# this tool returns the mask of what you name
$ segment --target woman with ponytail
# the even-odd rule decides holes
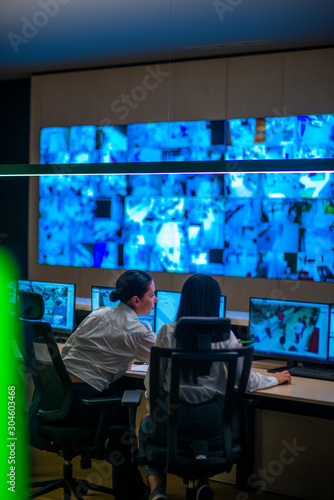
[[[125,390],[135,388],[133,379],[123,376],[135,360],[148,363],[150,359],[150,349],[155,344],[156,336],[149,326],[140,322],[138,316],[149,314],[157,301],[153,279],[149,274],[143,271],[129,270],[120,276],[116,284],[116,290],[112,291],[110,297],[112,302],[121,301],[116,307],[102,307],[89,314],[70,337],[62,348],[62,356],[73,383],[74,397],[68,423],[74,422],[81,425],[98,423],[99,411],[92,406],[84,406],[80,400],[84,399],[111,396],[116,397],[121,396]],[[117,492],[116,500],[141,499],[141,494],[145,494],[146,488],[136,467],[130,463],[130,454],[120,442],[117,449],[122,451],[125,461],[123,465],[113,467],[113,486]],[[111,411],[110,417],[111,423],[124,423],[127,419],[127,409],[116,405]]]

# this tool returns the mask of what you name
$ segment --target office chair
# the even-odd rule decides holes
[[[141,434],[145,455],[145,463],[164,471],[182,477],[187,486],[186,493],[187,500],[196,499],[195,480],[206,480],[216,474],[223,472],[229,472],[234,464],[242,460],[246,451],[246,435],[244,412],[244,396],[251,366],[253,347],[240,348],[234,351],[211,349],[211,343],[226,340],[230,333],[230,321],[222,318],[180,318],[176,326],[175,335],[180,347],[176,349],[152,346],[150,365],[150,403],[152,432],[150,436]],[[178,427],[178,413],[180,408],[179,389],[180,380],[184,379],[184,374],[192,373],[196,385],[202,376],[208,375],[212,366],[216,362],[223,363],[226,377],[226,385],[224,396],[221,400],[222,411],[221,430],[220,434],[213,437],[205,437],[202,431],[205,426],[189,436],[180,435]],[[171,366],[170,386],[167,392],[169,396],[165,398],[162,383],[168,362]]]
[[[39,488],[30,494],[28,498],[35,498],[62,487],[64,491],[63,500],[71,499],[71,492],[77,500],[83,500],[83,496],[90,490],[102,492],[114,496],[114,490],[105,486],[93,484],[85,480],[73,478],[71,460],[77,456],[81,456],[81,468],[86,469],[91,468],[91,459],[105,459],[107,455],[106,444],[108,439],[129,431],[129,426],[108,425],[108,411],[111,405],[120,404],[128,406],[130,415],[130,425],[134,425],[136,407],[140,404],[141,391],[125,391],[122,398],[97,398],[84,400],[84,404],[91,405],[98,405],[101,410],[98,425],[94,427],[84,426],[84,427],[62,424],[62,420],[67,417],[72,400],[72,383],[61,356],[49,323],[37,321],[43,317],[44,311],[43,297],[38,294],[27,292],[21,292],[19,298],[19,315],[23,328],[23,339],[20,347],[27,369],[34,383],[34,395],[28,411],[28,417],[30,437],[30,444],[38,449],[55,453],[63,457],[64,461],[62,478],[34,482],[31,488]],[[135,452],[132,447],[130,451]]]

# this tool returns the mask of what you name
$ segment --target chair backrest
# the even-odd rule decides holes
[[[230,336],[231,322],[229,318],[209,317],[183,317],[178,320],[174,333],[178,350],[196,352],[210,351],[213,343],[215,343],[228,340]],[[196,384],[199,376],[209,375],[212,364],[210,361],[204,362],[202,361],[197,363],[194,362],[190,365],[184,367],[182,371],[185,376],[191,376]]]
[[[42,448],[43,441],[36,432],[36,421],[41,422],[55,421],[67,417],[72,400],[72,382],[64,364],[51,328],[49,323],[33,320],[43,316],[41,304],[42,295],[28,292],[23,292],[19,298],[21,322],[23,329],[23,344],[21,348],[27,371],[31,376],[34,384],[34,395],[28,411],[28,417],[31,436],[31,445]],[[44,390],[47,382],[48,389]]]
[[[166,436],[166,420],[167,418],[167,465],[165,471],[181,475],[186,474],[213,475],[224,470],[229,471],[235,461],[241,458],[244,423],[244,396],[251,367],[253,351],[252,347],[245,347],[232,351],[228,350],[210,349],[199,351],[163,348],[154,346],[151,350],[150,373],[150,397],[151,421],[153,418],[153,440],[162,443]],[[178,414],[182,403],[179,398],[180,380],[184,386],[184,375],[187,371],[187,366],[191,370],[193,366],[212,364],[218,362],[225,375],[225,386],[223,396],[218,399],[222,408],[221,415],[221,435],[213,437],[212,436],[197,438],[197,431],[193,436],[185,438],[180,433],[178,422]],[[163,383],[168,362],[171,370],[167,399],[164,390]],[[204,383],[199,373],[198,380],[198,385]],[[199,318],[192,318],[197,322]],[[192,322],[187,321],[187,326]]]
[[[186,349],[196,351],[211,350],[211,344],[216,342],[227,341],[230,335],[231,323],[230,318],[208,317],[183,317],[178,320],[175,330],[174,336],[180,349],[184,350]]]
[[[18,295],[18,305],[17,303],[18,311],[18,316],[20,319],[35,320],[41,320],[44,315],[44,309],[45,309],[43,296],[34,292],[20,291]]]

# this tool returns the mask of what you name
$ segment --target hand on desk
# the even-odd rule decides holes
[[[273,376],[278,380],[278,384],[291,384],[291,377],[290,373],[286,370],[283,371],[274,373],[271,375]]]

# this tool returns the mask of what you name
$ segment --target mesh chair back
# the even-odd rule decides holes
[[[153,425],[152,443],[148,442],[145,446],[146,455],[167,464],[164,471],[182,476],[194,474],[211,476],[224,470],[229,471],[234,463],[242,458],[242,443],[244,436],[244,409],[243,405],[245,392],[250,371],[253,351],[252,347],[241,348],[233,351],[215,349],[195,352],[188,350],[159,348],[155,346],[151,350],[150,375],[150,395],[151,417]],[[223,370],[225,381],[224,394],[218,398],[221,406],[221,423],[219,435],[212,436],[209,426],[204,426],[191,436],[185,436],[180,433],[179,415],[183,404],[180,398],[180,383],[184,386],[184,374],[195,366],[210,365],[212,369],[217,369],[218,363],[218,369]],[[198,386],[205,383],[205,376],[198,374]],[[167,369],[170,375],[169,385],[164,384]],[[167,457],[164,462],[162,444],[166,446]],[[209,321],[208,330],[212,329],[213,322]],[[200,440],[197,434],[201,434]]]
[[[32,292],[20,291],[18,295],[18,314],[19,318],[23,319],[32,320],[39,320],[43,318],[44,314],[44,300],[42,295]]]
[[[35,421],[42,422],[54,421],[64,418],[68,415],[72,400],[72,382],[64,364],[51,328],[50,323],[35,321],[44,315],[44,303],[41,295],[29,292],[21,292],[19,301],[20,307],[19,315],[24,319],[20,319],[23,329],[23,339],[20,348],[26,366],[27,376],[31,377],[34,387],[33,398],[28,411],[31,445],[41,448],[47,444],[36,431]],[[47,383],[49,390],[44,390]]]

